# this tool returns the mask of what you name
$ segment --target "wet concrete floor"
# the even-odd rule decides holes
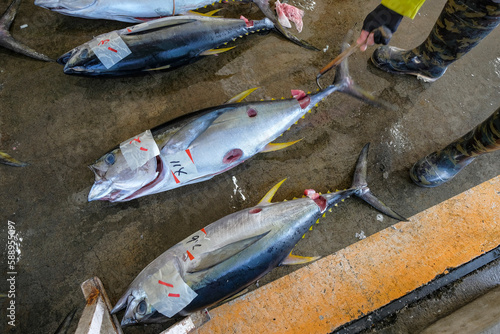
[[[349,29],[360,30],[361,22],[378,1],[291,0],[291,4],[305,9],[304,30],[299,36],[323,50],[314,52],[300,48],[273,33],[263,36],[253,35],[237,42],[234,50],[176,70],[133,77],[109,79],[72,77],[64,74],[60,65],[33,60],[4,49],[0,49],[0,149],[31,165],[24,168],[0,166],[1,244],[7,245],[8,221],[13,221],[20,241],[20,256],[15,268],[16,327],[10,327],[2,317],[0,328],[16,333],[49,333],[55,330],[69,310],[78,306],[77,318],[85,305],[79,284],[93,276],[101,277],[112,303],[116,302],[136,275],[150,262],[167,249],[193,232],[228,214],[253,205],[278,181],[288,178],[275,196],[276,201],[298,197],[308,187],[320,192],[349,187],[358,153],[365,143],[371,142],[368,181],[373,192],[389,206],[405,216],[410,216],[497,175],[500,169],[498,152],[480,157],[452,182],[436,189],[420,189],[409,180],[408,170],[417,159],[446,145],[488,117],[500,105],[500,29],[495,31],[465,57],[451,66],[443,78],[432,84],[422,83],[413,78],[391,75],[374,68],[369,61],[371,51],[354,54],[350,59],[351,75],[358,85],[397,106],[396,110],[379,109],[341,94],[333,94],[279,139],[283,141],[304,140],[282,151],[259,154],[243,164],[209,181],[123,203],[87,202],[86,198],[95,177],[87,166],[120,142],[166,121],[195,110],[220,104],[250,87],[262,87],[246,99],[251,100],[290,97],[290,89],[316,90],[315,79],[317,71],[339,53],[341,42]],[[54,58],[100,34],[130,25],[108,21],[92,21],[64,16],[35,6],[25,0],[11,29],[13,37]],[[325,256],[395,223],[391,218],[377,216],[378,212],[356,199],[351,199],[342,204],[299,242],[294,253],[306,256]],[[416,46],[425,39],[445,2],[441,0],[427,2],[414,20],[405,19],[390,44],[405,48]],[[262,18],[255,5],[223,5],[228,16]],[[261,280],[261,285],[287,274],[298,267],[279,267]],[[126,329],[126,333],[158,333],[165,324]],[[7,275],[6,246],[2,246],[2,272]],[[9,299],[5,298],[0,301],[3,315]],[[0,11],[7,7],[7,1],[0,0]],[[8,287],[2,279],[2,292]]]

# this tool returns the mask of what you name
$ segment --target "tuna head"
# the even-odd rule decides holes
[[[163,164],[161,158],[157,157],[151,159],[137,169],[131,170],[120,149],[116,148],[103,156],[93,164],[89,166],[95,175],[95,181],[88,197],[88,201],[99,200],[107,200],[112,202],[119,201],[126,201],[129,197],[142,188],[156,180],[161,174]]]
[[[58,58],[57,62],[62,65],[64,65],[63,73],[70,74],[77,74],[81,72],[85,72],[88,76],[93,73],[99,74],[99,70],[106,69],[102,63],[95,54],[87,43],[77,47],[63,55]]]
[[[118,302],[116,306],[113,308],[112,313],[115,313],[126,307],[124,315],[121,322],[121,326],[124,327],[144,323],[157,323],[168,319],[155,310],[153,306],[149,302],[147,296],[143,290],[134,288],[129,290]],[[163,319],[158,319],[160,317]]]

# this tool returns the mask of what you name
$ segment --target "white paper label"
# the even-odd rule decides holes
[[[167,162],[176,183],[183,183],[192,179],[196,176],[198,172],[193,159],[191,153],[189,149],[167,156]]]
[[[130,168],[134,170],[142,166],[151,159],[160,154],[159,148],[154,140],[153,136],[150,130],[144,132],[125,141],[120,144],[120,149]]]
[[[183,280],[174,265],[168,263],[149,278],[147,283],[142,286],[147,295],[149,303],[160,313],[170,318],[176,314],[189,304],[197,295]]]
[[[89,45],[98,58],[108,70],[110,68],[114,65],[130,54],[131,52],[129,48],[117,33],[118,32],[113,31],[113,32],[99,36],[91,41],[90,40]]]

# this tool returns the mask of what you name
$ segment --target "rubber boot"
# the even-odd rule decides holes
[[[449,65],[460,58],[472,49],[500,23],[500,0],[448,0],[433,28],[426,40],[419,46],[411,50],[406,50],[389,46],[383,46],[376,49],[371,58],[374,65],[381,69],[391,73],[414,75],[426,82],[433,82],[442,76]]]
[[[436,151],[430,154],[416,162],[410,171],[410,178],[418,185],[424,187],[436,187],[450,180],[466,166],[472,162],[479,155],[495,151],[500,149],[500,108],[498,108],[490,117],[463,136],[450,144],[440,151]]]

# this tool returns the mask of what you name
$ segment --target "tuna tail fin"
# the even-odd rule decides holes
[[[363,148],[358,158],[352,185],[351,188],[356,189],[355,195],[363,200],[379,211],[383,213],[388,216],[401,221],[407,221],[407,219],[394,211],[388,207],[381,201],[373,195],[368,187],[366,179],[367,173],[367,157],[369,146],[368,142]]]
[[[348,58],[345,58],[340,64],[337,68],[333,84],[337,89],[339,91],[345,93],[365,102],[378,107],[381,107],[392,110],[396,110],[395,106],[387,102],[377,98],[354,83],[349,73],[348,64]],[[343,43],[342,51],[346,50],[350,45],[346,42]]]
[[[63,321],[59,326],[54,333],[55,334],[64,334],[68,333],[73,318],[76,313],[77,309],[78,308],[75,308],[67,314]]]
[[[274,23],[275,29],[279,32],[286,38],[292,42],[298,45],[307,49],[315,51],[320,51],[316,47],[301,39],[292,34],[283,27],[279,22],[276,16],[272,10],[269,5],[269,0],[255,0],[251,1],[254,2],[264,14],[264,15]]]
[[[15,17],[20,4],[21,0],[14,0],[7,9],[0,19],[0,46],[3,46],[11,50],[36,59],[50,62],[54,61],[54,60],[42,54],[37,52],[29,47],[15,40],[9,33],[9,29]]]

